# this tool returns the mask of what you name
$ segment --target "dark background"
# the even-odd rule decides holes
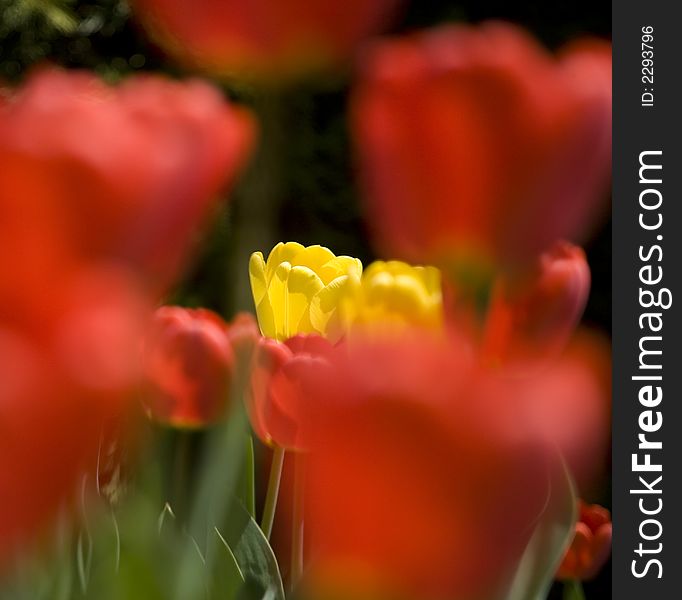
[[[307,81],[274,93],[277,114],[264,113],[262,102],[247,89],[227,84],[227,93],[255,106],[261,114],[264,140],[269,138],[276,157],[260,152],[228,207],[221,210],[196,262],[172,301],[212,307],[229,317],[237,309],[249,307],[243,254],[259,248],[266,252],[275,241],[295,240],[305,244],[321,243],[340,253],[359,256],[366,265],[373,257],[362,223],[345,116],[349,77],[341,75],[332,79]],[[114,79],[131,72],[149,70],[185,75],[152,46],[130,19],[126,4],[112,0],[64,2],[60,5],[76,17],[77,29],[66,32],[58,19],[22,0],[0,0],[0,79],[11,82],[19,80],[33,64],[48,61],[70,67],[92,68],[105,77]],[[490,19],[505,19],[525,26],[552,49],[582,34],[611,38],[611,6],[610,2],[566,1],[523,1],[515,2],[415,0],[408,2],[392,31],[397,32],[454,20],[473,22]],[[611,334],[611,229],[608,221],[586,245],[594,281],[584,321]],[[245,241],[237,241],[240,225],[260,216],[246,201],[245,187],[266,181],[263,193],[268,195],[270,228],[256,236],[258,247],[237,247]],[[611,597],[610,568],[605,568],[598,580],[585,586],[588,600]],[[592,499],[610,506],[610,489],[606,489],[603,498]],[[561,598],[559,588],[552,597]]]

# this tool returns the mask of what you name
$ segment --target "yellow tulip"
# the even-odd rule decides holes
[[[399,261],[376,261],[367,267],[360,278],[352,278],[345,290],[339,306],[339,320],[342,328],[348,331],[359,331],[374,333],[402,332],[406,327],[417,327],[437,331],[443,327],[443,308],[440,271],[434,267],[413,266]]]
[[[249,269],[250,281],[260,328],[263,335],[281,341],[298,334],[315,333],[328,336],[330,332],[340,330],[335,324],[337,304],[350,278],[359,278],[362,272],[362,263],[358,259],[346,256],[336,256],[327,248],[317,245],[306,247],[294,242],[276,244],[265,261],[262,252],[254,252],[250,258]]]

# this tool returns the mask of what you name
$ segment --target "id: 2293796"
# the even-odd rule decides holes
[[[654,80],[654,49],[653,42],[654,38],[653,34],[654,30],[653,26],[649,25],[642,27],[641,44],[641,79],[643,86],[643,91],[641,97],[641,106],[648,107],[652,107],[654,102],[654,90],[653,86]]]

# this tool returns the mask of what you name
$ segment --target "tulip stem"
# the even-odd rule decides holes
[[[269,540],[271,536],[277,504],[284,459],[285,451],[282,447],[276,447],[273,454],[262,518],[261,528],[266,538]]]
[[[304,536],[304,517],[303,513],[304,509],[304,456],[297,453],[294,457],[294,476],[292,536],[290,584],[292,592],[300,580],[303,570]]]
[[[566,600],[585,600],[585,596],[581,582],[577,580],[572,580],[564,582],[563,599]]]

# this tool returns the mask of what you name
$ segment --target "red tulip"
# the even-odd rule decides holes
[[[559,242],[541,256],[529,273],[522,277],[501,274],[494,287],[486,318],[482,352],[486,359],[502,363],[547,360],[559,354],[572,334],[584,310],[590,288],[590,271],[583,250],[564,242]]]
[[[311,451],[307,455],[306,531],[311,533],[309,570],[312,584],[334,590],[372,585],[398,597],[428,599],[491,597],[520,558],[547,497],[547,457],[533,441],[524,424],[521,390],[475,368],[465,351],[449,343],[409,334],[405,340],[337,348],[328,369],[313,371],[306,388],[306,405],[316,413],[306,436]],[[344,597],[361,597],[350,592]]]
[[[30,76],[24,85],[0,102],[0,237],[4,246],[0,261],[0,541],[0,561],[28,545],[71,500],[83,474],[95,464],[102,432],[109,423],[123,421],[139,381],[139,336],[148,314],[149,291],[159,294],[180,274],[194,233],[226,179],[233,179],[249,148],[254,129],[250,117],[226,104],[215,90],[199,82],[183,84],[152,77],[133,78],[113,88],[87,73],[41,70]]]
[[[575,534],[572,542],[566,553],[557,573],[557,578],[564,580],[588,580],[594,578],[607,561],[611,551],[612,531],[611,517],[609,511],[598,505],[588,505],[580,500],[579,505],[580,514],[575,529]]]
[[[153,76],[133,77],[116,86],[110,86],[88,73],[46,69],[35,72],[0,109],[0,211],[16,215],[13,236],[30,233],[25,259],[35,265],[29,276],[42,276],[42,266],[53,263],[52,253],[59,247],[83,257],[121,261],[141,273],[143,279],[156,291],[163,291],[179,276],[199,225],[204,222],[222,188],[231,184],[245,160],[253,141],[254,125],[248,113],[227,103],[217,90],[199,81],[180,83]]]
[[[352,101],[352,124],[365,188],[369,222],[383,253],[413,261],[467,269],[524,263],[547,249],[555,240],[582,238],[600,210],[610,175],[611,139],[611,49],[607,43],[587,42],[569,47],[554,59],[520,29],[496,22],[477,27],[448,26],[425,33],[377,43],[367,58]]]
[[[231,0],[197,0],[191,6],[181,0],[134,0],[133,7],[156,40],[169,52],[184,62],[212,73],[278,79],[337,63],[348,56],[362,38],[382,27],[392,9],[398,4],[398,0],[350,0],[342,6],[325,0],[288,0],[275,3],[262,0],[252,0],[248,3]]]
[[[141,322],[146,312],[144,299],[126,276],[112,269],[102,267],[73,273],[63,272],[61,282],[43,302],[51,308],[36,316],[39,326],[30,326],[26,321],[0,320],[0,513],[0,563],[28,545],[35,536],[46,528],[59,510],[69,505],[84,474],[95,465],[100,437],[106,424],[125,415],[138,375],[135,354]]]
[[[256,434],[264,443],[290,449],[305,450],[305,441],[309,423],[318,408],[311,404],[307,389],[308,377],[314,372],[321,372],[329,367],[328,358],[332,353],[333,347],[325,338],[315,335],[298,335],[281,343],[269,338],[262,338],[257,346],[254,357],[250,392],[247,396],[247,405],[252,426]]]
[[[536,369],[527,382],[527,399],[530,413],[539,430],[550,440],[560,448],[577,484],[579,491],[590,490],[593,485],[602,479],[607,466],[608,453],[610,448],[611,400],[611,349],[609,340],[596,332],[584,329],[578,331],[560,356],[540,370]]]
[[[232,388],[235,382],[238,353],[248,353],[255,342],[257,327],[254,320],[244,315],[238,317],[235,326],[236,331],[230,335],[232,327],[225,323],[217,314],[205,309],[188,309],[165,305],[156,311],[143,350],[146,385],[145,402],[152,417],[157,420],[178,427],[200,427],[209,425],[219,419],[229,407]],[[244,355],[241,360],[245,364],[248,360]]]

